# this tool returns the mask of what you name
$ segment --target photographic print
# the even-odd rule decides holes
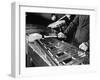
[[[58,7],[40,6],[33,6],[33,4],[29,3],[30,4],[22,3],[12,3],[12,22],[11,20],[12,24],[11,26],[12,30],[12,43],[11,62],[11,72],[12,76],[16,77],[25,76],[46,75],[59,74],[80,73],[86,73],[96,71],[96,60],[95,43],[96,31],[95,22],[95,18],[96,12],[95,14],[95,9],[90,8],[74,7],[70,6],[62,7],[58,6]]]
[[[90,29],[89,31],[90,25],[90,15],[76,14],[59,13],[55,13],[31,12],[25,12],[25,58],[25,64],[26,68],[33,67],[58,66],[66,66],[83,65],[89,65],[90,63]]]

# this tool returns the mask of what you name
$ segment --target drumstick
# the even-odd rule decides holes
[[[44,36],[44,38],[56,37],[58,36]]]
[[[49,27],[53,26],[57,24],[65,23],[65,20],[59,21],[62,19],[66,17],[66,15],[63,16],[54,23],[47,26]],[[54,26],[54,28],[55,28],[55,27]]]
[[[60,19],[56,20],[59,21],[67,16],[66,15],[62,16]]]

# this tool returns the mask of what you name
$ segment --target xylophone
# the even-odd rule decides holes
[[[38,40],[34,41],[36,42],[30,43],[29,44],[29,45],[33,50],[34,51],[49,65],[47,66],[55,66],[70,65],[80,65],[84,64],[84,61],[87,60],[89,61],[89,56],[87,55],[84,57],[82,57],[78,56],[78,52],[83,52],[84,54],[84,51],[74,46],[73,45],[63,41],[61,41],[56,38],[55,38],[49,37],[51,38],[46,38]],[[89,52],[85,52],[86,54]]]

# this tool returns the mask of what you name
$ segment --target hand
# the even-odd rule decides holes
[[[52,28],[56,28],[60,26],[60,25],[65,23],[65,20],[59,20],[61,21],[57,21],[53,23],[48,25],[48,27]]]
[[[79,45],[79,48],[85,51],[87,51],[88,47],[88,43],[87,42],[83,42],[83,43]],[[78,51],[78,56],[83,57],[87,56],[86,55],[85,52]]]
[[[86,56],[85,52],[78,51],[78,56],[83,57],[85,57]]]
[[[34,34],[30,34],[27,38],[28,42],[34,42],[34,41],[42,38],[42,35],[38,33],[32,33]]]
[[[79,45],[79,48],[85,51],[87,51],[88,47],[88,43],[87,42],[83,42],[83,43]]]
[[[66,36],[61,32],[58,33],[58,38],[66,38]]]

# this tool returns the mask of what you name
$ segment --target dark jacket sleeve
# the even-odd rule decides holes
[[[74,31],[77,27],[79,23],[79,16],[76,16],[73,21],[72,21],[64,32],[66,34],[72,32],[73,29]]]
[[[77,42],[81,44],[83,42],[87,42],[89,39],[89,16],[87,15],[83,15],[79,17],[79,25],[75,34],[75,38],[77,41]]]

